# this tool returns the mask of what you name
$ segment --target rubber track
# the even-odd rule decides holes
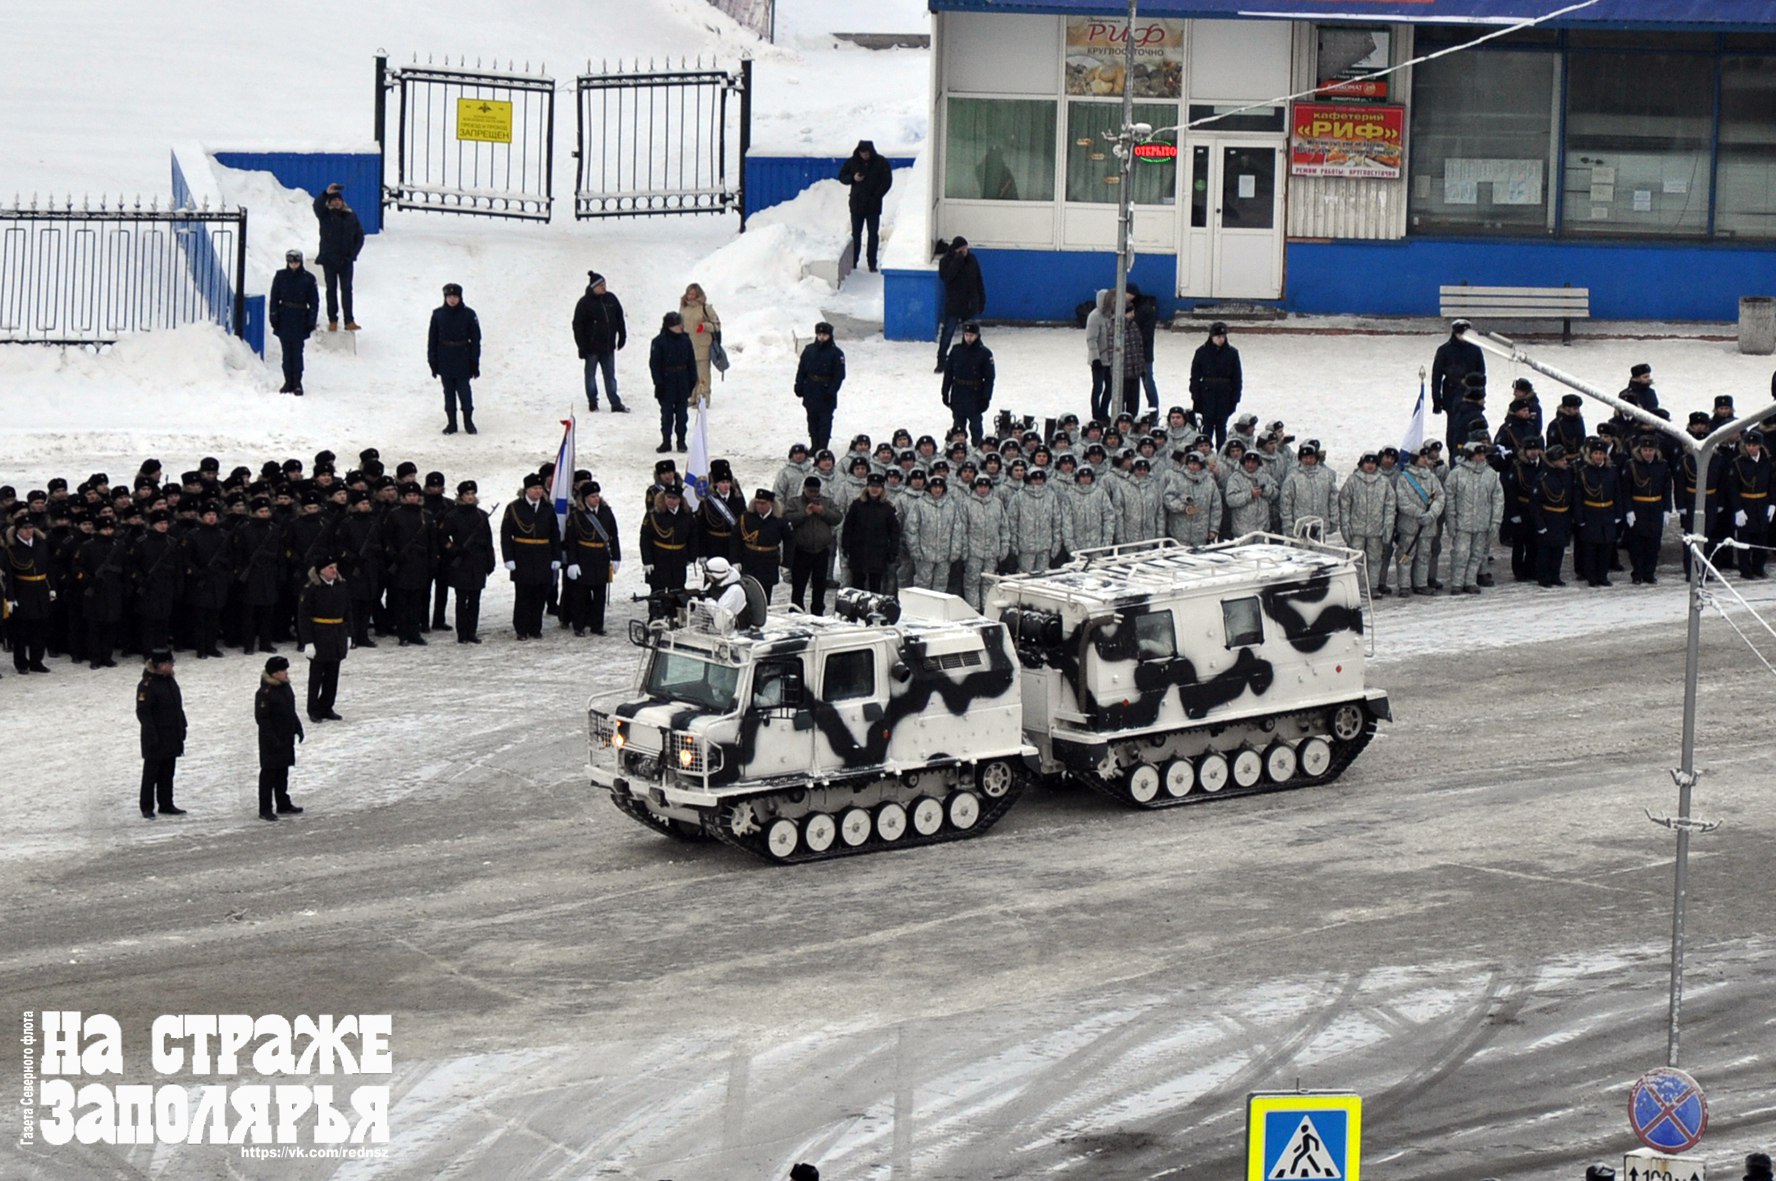
[[[1368,714],[1362,733],[1354,739],[1342,742],[1328,734],[1320,735],[1329,741],[1333,749],[1333,759],[1326,772],[1314,777],[1297,774],[1285,783],[1260,782],[1246,789],[1230,783],[1219,792],[1208,793],[1195,786],[1184,797],[1173,797],[1163,790],[1150,802],[1140,803],[1131,799],[1121,781],[1108,781],[1095,774],[1077,775],[1076,779],[1127,807],[1145,810],[1207,803],[1223,799],[1296,789],[1332,782],[1340,776],[1370,742],[1378,727],[1378,719]],[[1325,714],[1325,706],[1276,715],[1278,719],[1296,717],[1317,717]]]
[[[910,811],[906,835],[892,842],[881,840],[872,829],[870,838],[859,846],[848,846],[838,838],[826,852],[812,853],[799,839],[796,852],[787,858],[781,858],[770,852],[766,840],[767,823],[758,832],[745,837],[736,836],[719,823],[706,823],[705,832],[724,843],[776,865],[799,864],[877,852],[894,851],[976,837],[984,834],[1017,802],[1032,778],[1019,759],[1008,759],[1014,773],[1011,788],[997,800],[989,798],[977,788],[972,789],[981,803],[980,819],[968,830],[955,830],[948,821],[948,795],[942,798],[945,805],[945,825],[931,836],[921,836],[911,828]]]

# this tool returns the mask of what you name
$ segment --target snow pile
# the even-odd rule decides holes
[[[212,162],[212,172],[228,206],[243,206],[249,210],[248,271],[247,287],[250,293],[262,294],[269,289],[270,276],[285,265],[284,254],[290,248],[302,250],[306,263],[320,281],[320,268],[314,261],[320,235],[312,204],[315,194],[286,188],[268,172],[236,169]]]
[[[835,288],[809,271],[815,263],[835,264],[849,241],[848,188],[836,179],[818,182],[793,200],[764,211],[749,219],[747,231],[705,258],[693,271],[722,316],[724,344],[734,352],[747,352],[749,361],[773,354],[793,354],[798,335],[806,340]]]

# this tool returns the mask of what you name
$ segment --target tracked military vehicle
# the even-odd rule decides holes
[[[1391,717],[1386,693],[1364,686],[1365,647],[1361,553],[1313,541],[1254,534],[1220,544],[1190,549],[1165,540],[1084,552],[1062,569],[999,580],[990,593],[987,615],[1008,625],[1020,663],[1025,737],[1037,748],[1040,773],[1073,777],[1135,807],[1155,808],[1335,780],[1370,741],[1379,721]]]
[[[633,689],[595,699],[587,711],[592,779],[626,815],[671,838],[722,841],[776,862],[796,862],[980,836],[1010,808],[1024,788],[1037,751],[1023,739],[1020,668],[1006,627],[948,595],[908,589],[898,601],[844,591],[834,617],[773,613],[757,628],[738,628],[707,600],[684,603],[675,619],[631,624],[630,639],[647,650]]]

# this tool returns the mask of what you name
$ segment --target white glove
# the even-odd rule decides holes
[[[1747,515],[1743,510],[1736,513],[1734,520],[1737,526],[1745,526],[1748,520]]]
[[[644,564],[643,568],[644,576],[651,579],[654,571],[654,568],[652,564]]]
[[[1514,524],[1520,524],[1522,520],[1521,516],[1514,516],[1510,518],[1510,522]]]
[[[7,605],[9,611],[16,612],[19,605],[16,600],[8,600]]]
[[[506,561],[504,564],[505,569],[509,572],[515,572],[516,568],[516,561]]]
[[[317,652],[316,650],[311,648],[306,653],[306,658],[311,662],[316,658]]]
[[[53,603],[57,600],[57,591],[51,588],[48,592],[49,601]]]
[[[348,651],[355,649],[355,640],[348,635]]]
[[[610,564],[611,575],[613,579],[620,568],[621,563],[618,561]]]
[[[558,559],[551,562],[551,572],[558,572],[561,570],[562,564]]]
[[[1636,516],[1634,512],[1630,511],[1625,514],[1625,522],[1628,526],[1632,526],[1635,524]]]
[[[581,570],[578,564],[574,564],[567,567],[567,577],[571,580],[578,580],[581,574]]]

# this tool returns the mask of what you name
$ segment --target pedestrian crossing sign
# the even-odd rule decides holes
[[[1361,1117],[1361,1097],[1346,1093],[1287,1092],[1283,1093],[1254,1093],[1248,1096],[1248,1181],[1359,1181]]]

